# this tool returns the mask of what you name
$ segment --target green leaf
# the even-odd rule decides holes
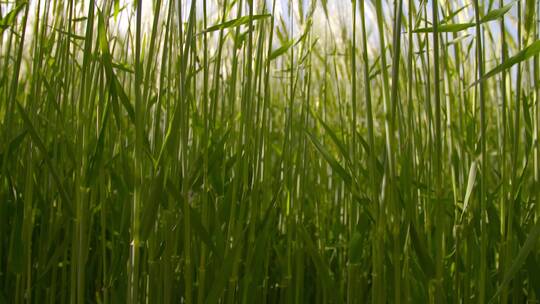
[[[269,57],[268,59],[269,61],[273,60],[282,55],[286,53],[290,47],[294,44],[294,41],[288,41],[280,47],[272,52]]]
[[[118,63],[112,62],[112,66],[116,69],[118,69],[125,72],[132,74],[134,74],[134,70],[129,67],[126,63]]]
[[[439,33],[450,32],[452,33],[462,31],[475,26],[475,23],[461,23],[457,24],[440,24],[437,30]],[[427,28],[422,28],[416,29],[412,32],[417,33],[429,33],[433,32],[433,27],[425,27]]]
[[[344,144],[337,136],[330,126],[323,121],[319,116],[316,116],[319,122],[323,127],[334,143],[338,148],[342,156],[348,161],[350,161],[348,153],[346,148]],[[314,112],[311,114],[315,116]]]
[[[13,25],[15,21],[17,16],[27,4],[29,2],[22,2],[13,9],[8,13],[1,19],[0,20],[0,33],[4,30]]]
[[[224,23],[217,24],[207,28],[207,29],[200,33],[201,34],[215,31],[228,28],[232,28],[240,26],[248,23],[252,21],[259,20],[267,18],[271,16],[271,14],[259,14],[261,15],[246,16],[223,22]]]
[[[114,0],[114,15],[113,13],[114,17],[115,21],[116,21],[120,12],[120,1],[118,0]]]
[[[510,68],[515,65],[528,59],[534,56],[540,52],[540,40],[537,40],[512,57],[505,60],[504,62],[488,72],[481,78],[469,86],[469,88],[474,86],[483,81],[497,74]]]
[[[535,11],[536,13],[535,5],[537,1],[533,0],[526,0],[525,7],[525,21],[524,28],[525,32],[524,39],[526,45],[528,43],[527,42],[532,35],[535,23],[534,21]]]
[[[37,149],[41,152],[45,160],[45,163],[49,169],[55,183],[57,187],[61,197],[69,212],[73,214],[74,212],[70,204],[71,200],[69,200],[66,190],[64,188],[60,178],[51,160],[44,143],[34,127],[28,115],[22,106],[18,101],[15,101],[20,114],[23,121],[33,141],[36,145]]]
[[[112,74],[112,76],[114,84],[115,92],[116,92],[130,119],[134,124],[135,121],[135,114],[134,109],[123,87],[120,83],[115,74]]]
[[[493,10],[487,13],[482,19],[480,23],[485,23],[491,21],[493,21],[502,17],[511,9],[515,1],[506,5],[501,8]]]
[[[102,62],[105,69],[106,74],[109,86],[109,90],[112,97],[114,104],[119,99],[127,112],[131,121],[134,123],[135,121],[135,116],[133,107],[128,97],[119,81],[116,76],[113,70],[114,65],[112,61],[112,57],[110,53],[104,19],[103,15],[100,10],[98,13],[98,39],[100,48],[102,55]],[[120,119],[117,116],[117,121]],[[119,114],[115,113],[116,116]]]
[[[462,7],[451,13],[442,20],[443,21],[439,23],[442,24],[444,24],[451,20],[461,12],[466,9],[466,8],[470,6],[470,4],[467,4]]]
[[[105,23],[103,15],[101,11],[98,11],[98,37],[99,45],[100,49],[103,54],[109,54],[109,48],[107,36],[107,31],[105,27]]]
[[[453,32],[451,33],[462,31],[475,26],[477,24],[473,22],[452,24],[450,23],[445,23],[465,8],[468,6],[465,6],[460,9],[441,21],[437,31],[441,33],[448,32]],[[493,10],[487,13],[484,17],[480,22],[481,24],[496,20],[503,16],[511,9],[514,2],[508,4],[501,8]],[[413,31],[415,33],[429,33],[433,32],[433,27],[427,27],[425,28],[420,28]]]
[[[310,139],[319,152],[320,152],[327,162],[329,163],[333,170],[335,172],[342,178],[347,185],[351,185],[352,179],[350,175],[339,163],[329,152],[318,140],[312,133],[306,130],[306,132],[309,136]]]
[[[448,42],[447,43],[448,46],[455,44],[457,44],[466,39],[472,36],[469,34],[463,34],[452,40]]]
[[[0,165],[1,165],[4,159],[4,153],[7,153],[7,159],[9,159],[9,158],[13,152],[17,150],[20,145],[23,141],[27,133],[26,129],[10,141],[8,145],[2,150],[0,150]]]
[[[86,39],[85,36],[77,35],[73,33],[67,32],[63,30],[55,28],[54,29],[54,30],[73,39],[78,40],[84,41]]]
[[[532,250],[536,245],[537,240],[540,235],[540,221],[537,221],[536,223],[530,231],[525,242],[519,251],[517,256],[514,258],[513,263],[510,267],[505,273],[504,278],[501,284],[498,288],[497,291],[491,299],[489,303],[493,303],[502,291],[502,288],[509,284],[513,278],[521,268],[525,262]]]
[[[327,19],[328,19],[329,15],[328,7],[327,2],[328,4],[328,0],[321,0],[321,5],[324,11],[324,13]]]
[[[101,163],[103,156],[104,145],[106,128],[108,124],[109,111],[110,107],[108,101],[105,106],[104,114],[103,115],[102,124],[95,147],[92,154],[90,158],[89,168],[87,172],[87,181],[93,181],[97,175],[98,169]]]
[[[475,183],[477,170],[477,163],[475,159],[471,165],[469,172],[468,181],[466,192],[463,202],[463,210],[461,216],[461,220],[463,217],[464,213],[465,213],[468,206],[469,200]]]

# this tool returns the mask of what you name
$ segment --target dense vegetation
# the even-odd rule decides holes
[[[540,118],[539,1],[467,0],[276,1],[250,0],[153,1],[85,0],[0,1],[0,303],[489,303],[537,303],[540,297],[540,250],[536,242],[540,234],[540,155],[538,139]]]

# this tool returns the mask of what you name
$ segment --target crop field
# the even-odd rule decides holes
[[[375,303],[540,303],[540,279],[540,1],[534,0],[0,0],[0,303]]]

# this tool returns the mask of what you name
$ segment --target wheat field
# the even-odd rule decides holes
[[[523,0],[1,0],[0,9],[0,303],[536,303],[540,302],[540,155],[538,138],[540,133],[540,0]]]

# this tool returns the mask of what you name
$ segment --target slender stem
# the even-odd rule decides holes
[[[438,0],[434,0],[432,4],[433,28],[433,45],[434,83],[434,108],[435,136],[434,143],[435,147],[434,156],[434,167],[435,197],[436,195],[435,217],[437,224],[435,228],[436,256],[436,294],[437,302],[443,302],[443,283],[444,267],[443,263],[444,255],[444,225],[445,225],[443,209],[442,176],[442,148],[441,119],[440,88],[441,79],[440,78],[440,69],[439,64],[440,60],[439,51],[438,13],[439,7]]]
[[[480,256],[479,285],[479,303],[485,303],[486,299],[486,292],[487,258],[486,254],[487,250],[486,201],[486,191],[488,172],[486,149],[486,126],[485,103],[485,98],[484,83],[482,80],[479,84],[480,116],[480,135],[481,157],[481,162],[480,169],[482,173],[480,189],[480,225],[481,241]],[[476,50],[478,75],[478,79],[482,79],[484,72],[484,67],[482,41],[482,35],[480,21],[480,9],[478,0],[475,0],[476,41]]]

